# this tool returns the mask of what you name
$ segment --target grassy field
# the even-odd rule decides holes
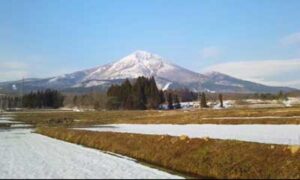
[[[49,119],[60,119],[69,118],[74,120],[72,124],[74,126],[83,126],[99,124],[129,123],[144,124],[154,123],[155,124],[232,124],[300,124],[300,106],[295,108],[268,108],[246,109],[230,109],[216,110],[208,109],[189,111],[178,110],[174,111],[112,111],[79,112],[60,112],[56,111],[52,112],[37,111],[16,113],[15,120],[33,124],[47,124]]]
[[[102,124],[133,123],[140,124],[231,124],[300,124],[300,107],[294,107],[292,108],[263,108],[227,109],[217,110],[207,109],[188,111],[181,110],[163,111],[101,111],[89,112],[45,111],[31,111],[15,113],[15,120],[36,125],[38,133],[51,137],[93,148],[132,157],[141,161],[178,172],[191,176],[209,178],[296,178],[300,179],[300,153],[299,146],[274,145],[228,140],[217,140],[205,138],[201,139],[197,138],[190,139],[184,136],[178,137],[155,135],[147,135],[124,133],[102,132],[96,132],[70,129],[66,127],[86,127],[91,125]]]
[[[98,132],[75,130],[64,128],[37,128],[37,133],[62,140],[105,151],[108,151],[135,158],[143,162],[149,163],[189,175],[198,177],[213,178],[291,178],[300,179],[300,152],[299,147],[295,146],[271,145],[255,143],[227,140],[215,140],[206,138],[200,139],[199,138],[191,139],[184,136],[178,137],[155,135],[144,135],[124,133]]]

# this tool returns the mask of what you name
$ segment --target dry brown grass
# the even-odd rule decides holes
[[[299,150],[300,152],[300,146],[296,145],[293,145],[288,147],[290,150],[292,154],[296,154]]]
[[[210,109],[190,111],[185,111],[179,110],[175,111],[113,111],[79,112],[32,112],[16,113],[16,120],[36,124],[45,124],[50,118],[71,118],[75,120],[73,125],[82,126],[100,124],[129,123],[134,123],[147,124],[151,123],[162,124],[170,123],[177,124],[189,124],[193,123],[198,124],[208,124],[206,123],[215,124],[300,124],[300,118],[288,118],[294,116],[300,116],[300,108],[265,108],[263,109],[260,108],[256,109],[234,109],[214,110]],[[279,116],[283,118],[272,118],[264,119],[266,118],[248,119],[222,119],[224,117],[261,117],[263,116]],[[215,118],[221,118],[221,119],[213,119]]]
[[[11,126],[11,124],[9,123],[0,123],[0,128],[10,128]]]
[[[300,151],[291,151],[289,147],[281,145],[272,145],[226,140],[215,140],[207,138],[199,139],[189,139],[189,138],[155,135],[144,135],[124,133],[96,132],[58,128],[46,128],[44,127],[37,130],[38,133],[69,142],[78,144],[93,148],[116,153],[135,158],[139,160],[173,170],[179,172],[198,177],[223,178],[283,178],[281,179],[291,178],[300,179]]]

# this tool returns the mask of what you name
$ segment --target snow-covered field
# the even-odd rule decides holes
[[[5,123],[14,124],[20,123],[22,122],[12,121],[13,120],[13,116],[8,116],[4,115],[6,116],[0,116],[0,125],[1,123]]]
[[[0,115],[0,120],[12,120],[14,118],[11,116],[3,116],[5,117],[1,116]]]
[[[229,117],[231,116],[228,116],[224,117],[204,117],[200,119],[300,119],[300,116],[256,116],[252,117],[251,115],[251,117],[239,116]]]
[[[31,129],[12,129],[8,130],[0,129],[0,179],[7,178],[89,178],[169,178],[181,178],[181,177],[174,175],[152,168],[140,164],[129,158],[115,156],[96,150],[65,142],[37,134],[31,133]]]
[[[7,123],[11,124],[18,123],[18,122],[8,120],[2,119],[0,119],[0,123]]]
[[[0,178],[179,178],[178,176],[172,175],[137,163],[132,160],[111,155],[95,150],[57,140],[36,134],[30,133],[30,130],[26,130],[22,130],[4,131],[0,131],[0,168]]]
[[[112,124],[108,125],[95,126],[90,128],[82,128],[82,129],[94,131],[126,132],[132,133],[145,134],[153,134],[164,135],[166,134],[174,136],[187,135],[192,138],[201,137],[208,137],[218,139],[229,139],[245,141],[272,144],[279,144],[300,145],[300,125],[230,125],[194,124],[182,125],[160,124]]]
[[[283,101],[283,103],[284,103],[286,107],[291,107],[295,105],[299,105],[300,103],[300,97],[289,97],[287,101]]]
[[[0,123],[7,123],[12,124],[19,123],[21,122],[13,121],[12,122],[13,118],[14,117],[4,116],[6,117],[0,116]]]
[[[10,128],[11,127],[16,128],[22,128],[33,127],[33,126],[29,124],[25,124],[19,123],[21,124],[11,124]]]
[[[288,99],[284,101],[275,100],[271,100],[251,99],[245,99],[240,101],[244,103],[242,104],[238,104],[240,103],[235,100],[224,100],[223,103],[223,108],[220,108],[220,104],[219,101],[208,101],[207,104],[210,107],[214,109],[218,109],[235,108],[240,108],[244,107],[251,108],[259,108],[278,107],[292,107],[298,105],[300,105],[300,97],[289,97]],[[181,102],[182,109],[186,109],[199,108],[200,105],[198,101],[193,101],[189,102]],[[166,105],[162,107],[164,108],[162,109],[167,109],[167,105]]]

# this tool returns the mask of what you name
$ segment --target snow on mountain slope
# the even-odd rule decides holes
[[[257,83],[251,82],[232,77],[228,75],[217,72],[210,72],[205,74],[207,78],[205,82],[203,84],[204,87],[213,91],[217,91],[217,92],[221,90],[224,92],[234,92],[245,93],[262,92],[277,93],[280,91],[287,91],[285,92],[296,90],[288,87],[278,87],[268,86]]]
[[[284,87],[273,87],[238,79],[221,73],[215,72],[204,74],[197,73],[168,62],[167,60],[155,54],[144,51],[137,51],[113,63],[108,64],[85,70],[50,78],[40,79],[33,79],[30,81],[25,81],[24,85],[27,91],[47,88],[62,89],[87,89],[91,87],[101,87],[100,89],[104,90],[112,84],[120,84],[127,78],[132,79],[141,76],[149,77],[154,76],[157,84],[160,89],[164,89],[188,88],[194,91],[223,92],[237,92],[241,93],[258,92],[279,92],[280,90],[287,91],[292,91],[296,89]],[[0,88],[6,90],[21,89],[22,81],[10,82],[0,83]]]
[[[99,80],[112,80],[117,79],[136,78],[140,76],[144,76],[149,77],[153,76],[157,79],[161,79],[161,83],[158,83],[160,87],[164,87],[169,81],[173,81],[181,83],[187,83],[191,82],[200,81],[205,78],[203,75],[193,72],[170,63],[161,57],[157,55],[149,53],[145,51],[137,51],[129,55],[114,63],[100,67],[93,72],[86,76],[83,81],[97,81],[102,82]]]
[[[158,56],[146,52],[140,51],[138,51],[108,66],[105,66],[106,68],[101,67],[94,72],[89,75],[86,79],[98,79],[96,78],[114,79],[135,78],[139,76],[154,76],[157,72],[159,69],[163,67],[163,63],[162,59]]]

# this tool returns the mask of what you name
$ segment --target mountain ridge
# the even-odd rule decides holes
[[[185,88],[195,91],[224,92],[249,93],[262,92],[268,92],[273,93],[281,91],[292,91],[297,89],[286,87],[278,87],[268,86],[261,84],[243,80],[224,74],[217,72],[212,72],[203,74],[195,72],[172,63],[158,55],[144,51],[138,50],[124,57],[117,61],[104,65],[54,77],[37,79],[33,79],[24,83],[25,89],[33,90],[49,88],[53,88],[61,90],[68,89],[101,87],[101,89],[105,90],[112,84],[116,84],[120,83],[126,79],[133,79],[142,76],[148,77],[153,76],[155,79],[159,88],[164,90],[168,89]],[[20,89],[23,82],[19,80],[20,81],[13,81],[0,83],[0,88],[9,90],[13,90],[12,85]]]

